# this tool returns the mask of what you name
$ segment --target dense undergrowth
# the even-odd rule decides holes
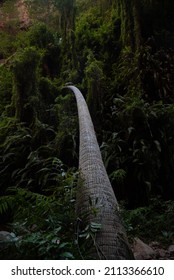
[[[172,12],[174,8],[172,1],[166,1],[165,8],[162,1],[128,1],[79,1],[61,1],[56,1],[48,8],[51,2],[45,4],[35,1],[25,1],[30,15],[30,24],[26,27],[15,15],[11,8],[15,1],[7,0],[1,7],[4,21],[0,31],[0,194],[0,204],[1,226],[12,232],[10,239],[12,242],[3,246],[1,258],[67,259],[90,258],[90,252],[86,251],[86,246],[90,239],[92,245],[100,225],[96,224],[88,225],[80,232],[78,216],[75,212],[75,195],[78,173],[78,123],[74,97],[61,87],[67,82],[72,82],[80,88],[86,98],[94,123],[104,162],[118,200],[125,201],[122,214],[130,238],[137,236],[148,241],[154,238],[165,244],[172,243],[174,234],[173,221],[174,177],[174,110],[173,101],[174,41]]]
[[[174,205],[173,201],[169,200],[170,201],[164,201],[159,198],[161,197],[156,197],[151,199],[148,207],[139,207],[135,209],[131,210],[125,209],[124,204],[122,206],[122,213],[123,217],[130,241],[131,243],[135,236],[140,238],[142,240],[147,243],[154,241],[159,242],[163,248],[167,248],[171,244],[173,243],[174,234],[173,219],[174,221],[173,211]],[[155,226],[153,225],[155,220]]]

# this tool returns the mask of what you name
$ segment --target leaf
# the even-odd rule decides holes
[[[60,255],[60,256],[67,259],[74,259],[73,253],[72,255],[70,252],[65,252]]]
[[[91,222],[91,227],[96,229],[100,229],[101,228],[101,224],[93,222]]]
[[[158,151],[161,152],[161,146],[159,142],[160,141],[154,140],[154,142]]]
[[[79,234],[79,237],[82,238],[87,236],[87,235],[86,231],[85,233]]]
[[[65,247],[70,243],[67,242],[63,242],[65,243],[62,243],[59,245],[59,249],[61,249]]]

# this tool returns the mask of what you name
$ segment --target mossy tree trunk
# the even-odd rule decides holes
[[[99,128],[101,126],[100,119],[102,107],[102,88],[104,79],[104,75],[102,67],[102,62],[95,59],[92,53],[91,52],[88,56],[88,60],[86,70],[85,68],[85,73],[87,84],[87,91],[88,89],[87,96],[87,102],[92,119],[95,127]]]
[[[75,24],[76,4],[76,0],[54,0],[57,7],[59,11],[59,26],[62,38],[62,45],[61,43],[62,49],[62,62],[63,60],[62,68],[62,72],[65,72],[72,69],[77,69],[77,66],[78,62],[76,53],[75,48],[75,36],[74,32],[75,28]]]
[[[140,4],[138,0],[119,0],[114,2],[114,9],[116,9],[118,18],[120,18],[121,22],[121,40],[124,48],[126,46],[130,46],[132,51],[136,51],[139,48],[141,40],[141,34],[140,17],[139,13],[140,9],[139,6]]]
[[[16,111],[15,115],[19,122],[23,122],[30,126],[34,122],[36,115],[36,105],[38,100],[37,79],[37,73],[39,61],[39,57],[38,52],[33,48],[31,47],[26,49],[18,55],[16,57],[13,64],[13,68],[14,82],[13,89],[14,95],[13,93],[12,101],[15,107],[15,111]]]

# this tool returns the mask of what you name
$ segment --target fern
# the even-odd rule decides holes
[[[40,204],[50,203],[54,201],[56,199],[52,196],[47,196],[37,193],[35,193],[25,189],[13,187],[9,188],[8,187],[8,192],[11,192],[12,194],[13,195],[7,197],[14,197],[18,202],[18,203],[22,200],[26,201],[24,202],[28,202],[32,203],[35,202],[37,207],[38,205],[37,201],[38,202],[42,203]]]
[[[0,197],[0,215],[1,215],[7,212],[8,210],[13,208],[15,201],[15,197],[8,195]]]
[[[44,190],[45,190],[51,186],[55,186],[60,185],[64,178],[65,173],[64,167],[62,163],[58,158],[54,157],[50,157],[46,158],[41,155],[43,154],[40,154],[41,148],[40,148],[35,151],[33,151],[29,154],[27,163],[26,164],[24,168],[20,168],[16,170],[12,173],[12,178],[17,182],[17,186],[19,187],[23,187],[31,189],[36,192],[40,192]]]

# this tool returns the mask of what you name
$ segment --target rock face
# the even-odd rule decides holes
[[[3,30],[6,25],[11,19],[19,21],[19,25],[21,30],[26,30],[30,27],[31,23],[31,21],[28,9],[27,4],[25,0],[18,0],[13,4],[12,2],[13,8],[13,12],[10,11],[9,14],[4,12],[3,11],[3,6],[1,11],[1,7],[0,9],[0,31],[1,29]],[[1,3],[1,0],[0,1]]]
[[[20,28],[23,29],[27,29],[30,25],[30,19],[28,9],[24,0],[19,0],[16,5],[17,7],[19,20],[20,22]]]
[[[155,257],[156,253],[150,246],[146,244],[138,238],[136,238],[134,239],[133,250],[135,259],[140,260],[146,260],[151,259]]]

